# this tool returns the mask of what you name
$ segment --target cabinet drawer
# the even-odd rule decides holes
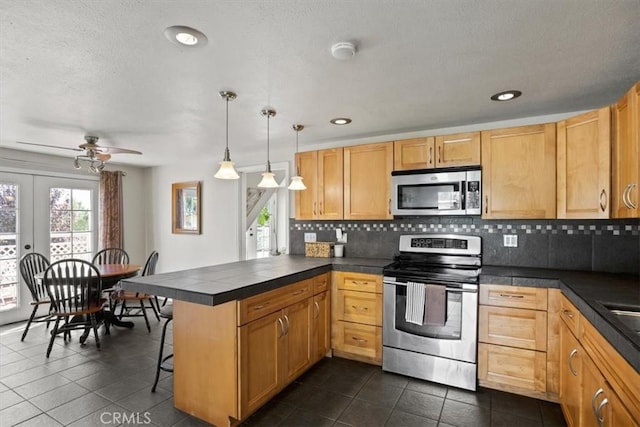
[[[242,325],[276,311],[294,303],[307,298],[312,295],[313,283],[313,278],[289,285],[282,288],[271,290],[239,301],[238,316],[238,324]]]
[[[521,308],[547,311],[547,288],[541,288],[514,286],[496,285],[480,285],[480,305],[486,305],[508,307]]]
[[[331,274],[332,273],[328,272],[314,277],[313,292],[314,295],[327,291],[330,287],[331,279]]]
[[[579,329],[579,318],[580,320],[579,310],[563,295],[561,298],[560,309],[559,313],[560,317],[564,322],[572,333],[577,337]]]
[[[492,387],[503,385],[510,386],[532,391],[546,392],[546,353],[530,350],[520,349],[495,345],[480,343],[478,347],[478,376],[480,385]]]
[[[382,276],[362,273],[346,272],[336,272],[334,277],[337,282],[337,288],[341,289],[366,292],[382,293]]]
[[[343,320],[377,326],[382,326],[382,295],[373,293],[344,290],[338,290],[337,309],[338,320]]]
[[[382,347],[382,328],[377,326],[373,326],[347,322],[341,321],[336,322],[335,341],[334,346],[336,350],[367,357],[378,359],[381,357]]]
[[[479,341],[481,342],[540,351],[546,351],[547,343],[547,313],[542,311],[501,307],[479,306]]]

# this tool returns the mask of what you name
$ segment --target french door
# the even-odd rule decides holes
[[[47,257],[51,262],[70,257],[91,260],[97,246],[98,182],[94,179],[79,179],[4,172],[0,172],[0,325],[28,318],[32,308],[30,304],[31,296],[20,275],[19,268],[19,259],[28,252],[38,252]]]

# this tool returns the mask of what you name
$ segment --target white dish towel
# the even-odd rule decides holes
[[[419,325],[423,325],[424,321],[425,299],[425,285],[421,283],[407,282],[407,294],[405,315],[405,319],[407,322]]]

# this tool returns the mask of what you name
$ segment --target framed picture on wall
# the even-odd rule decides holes
[[[172,233],[177,234],[201,234],[201,185],[199,181],[172,183]]]

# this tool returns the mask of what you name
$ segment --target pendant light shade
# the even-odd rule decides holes
[[[303,178],[300,174],[299,169],[296,162],[296,175],[291,178],[291,182],[288,188],[289,190],[298,191],[302,190],[306,190],[306,187],[303,182]],[[292,125],[292,129],[296,131],[296,155],[298,151],[298,135],[299,131],[303,130],[305,126],[297,124]]]
[[[271,167],[269,157],[269,128],[270,118],[276,115],[275,110],[267,109],[261,111],[262,115],[267,117],[267,160],[266,169],[262,176],[263,177],[261,181],[258,185],[258,187],[263,188],[275,188],[279,187],[279,186],[275,179],[275,174],[271,172]]]
[[[239,179],[239,175],[235,169],[234,164],[230,158],[230,154],[228,146],[228,107],[229,101],[233,100],[237,97],[236,93],[229,91],[222,91],[218,93],[222,98],[226,100],[226,140],[224,156],[223,161],[219,163],[220,167],[214,176],[215,178],[220,179],[230,180],[235,179]]]

